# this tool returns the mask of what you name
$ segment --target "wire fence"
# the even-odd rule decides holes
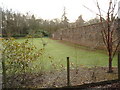
[[[32,88],[51,88],[56,87],[73,86],[80,85],[90,83],[111,80],[118,79],[117,76],[118,78],[117,74],[118,76],[117,68],[113,68],[113,69],[115,72],[111,74],[106,72],[107,70],[107,68],[103,67],[97,67],[89,68],[82,66],[77,67],[77,70],[76,67],[72,67],[72,65],[70,61],[69,62],[67,57],[66,61],[67,63],[65,69],[64,67],[60,69],[53,69],[52,67],[52,70],[44,71],[33,73],[33,71],[27,72],[23,74],[16,74],[12,75],[6,74],[6,82],[4,83],[6,88],[22,88],[20,87],[25,88],[23,87]]]

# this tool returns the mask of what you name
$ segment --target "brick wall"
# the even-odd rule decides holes
[[[101,33],[101,29],[103,29],[103,25],[100,23],[96,23],[98,24],[94,24],[80,27],[72,27],[64,29],[58,30],[52,34],[52,38],[55,39],[67,41],[74,43],[81,44],[79,45],[87,46],[91,48],[104,48],[104,45]],[[105,26],[106,28],[106,24],[104,24]]]

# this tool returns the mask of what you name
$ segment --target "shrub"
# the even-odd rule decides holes
[[[38,59],[39,59],[39,58],[42,54],[44,51],[43,49],[36,50],[38,49],[33,45],[30,43],[28,39],[23,42],[20,42],[22,43],[16,41],[15,39],[11,38],[7,39],[9,40],[3,40],[3,52],[5,63],[6,69],[6,73],[11,74],[20,73],[24,73],[30,70],[30,68],[31,70],[33,66],[32,63]]]

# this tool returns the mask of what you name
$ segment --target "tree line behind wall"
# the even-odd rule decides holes
[[[67,18],[65,8],[64,9],[63,15],[61,15],[61,19],[56,18],[51,20],[45,20],[41,18],[36,18],[34,14],[32,15],[28,13],[25,14],[17,13],[13,11],[11,10],[13,9],[7,10],[9,9],[3,10],[2,11],[2,36],[5,37],[24,37],[28,35],[34,35],[34,37],[41,37],[41,35],[44,36],[51,36],[51,34],[58,30],[60,30],[62,28],[66,28],[76,26],[74,27],[82,26],[90,24],[97,23],[99,22],[99,19],[97,18],[92,19],[86,22],[83,19],[81,14],[76,21],[72,23],[69,23],[69,19]]]
[[[6,9],[8,10],[3,10],[2,13],[2,36],[5,37],[23,37],[29,34],[33,35],[34,33],[35,35],[38,34],[38,35],[43,34],[44,36],[48,36],[53,32],[57,30],[57,29],[64,28],[65,26],[63,22],[64,21],[62,21],[58,19],[49,20],[45,20],[41,18],[38,19],[34,16],[36,15],[30,15],[29,13],[23,14],[14,12],[11,10],[10,10]]]

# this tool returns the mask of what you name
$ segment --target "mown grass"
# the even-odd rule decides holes
[[[46,43],[45,48],[45,54],[40,61],[35,62],[34,64],[38,64],[42,65],[43,69],[48,69],[49,71],[52,67],[53,69],[53,64],[50,63],[51,59],[52,59],[53,62],[52,63],[56,64],[56,67],[58,64],[58,67],[63,66],[61,65],[66,66],[66,57],[70,57],[70,62],[74,64],[71,65],[78,66],[83,66],[87,67],[98,66],[104,66],[104,67],[108,66],[108,57],[105,51],[99,50],[90,50],[87,48],[79,45],[75,46],[77,45],[69,45],[70,43],[65,44],[64,42],[64,44],[62,43],[58,40],[53,40],[49,38],[42,38],[44,39],[38,38],[31,38],[28,40],[30,40],[32,44],[36,46],[38,48],[43,48],[43,42]],[[115,58],[113,60],[113,66],[117,66],[117,56],[115,56]],[[21,42],[25,40],[24,38],[20,39],[17,39],[17,41]]]

